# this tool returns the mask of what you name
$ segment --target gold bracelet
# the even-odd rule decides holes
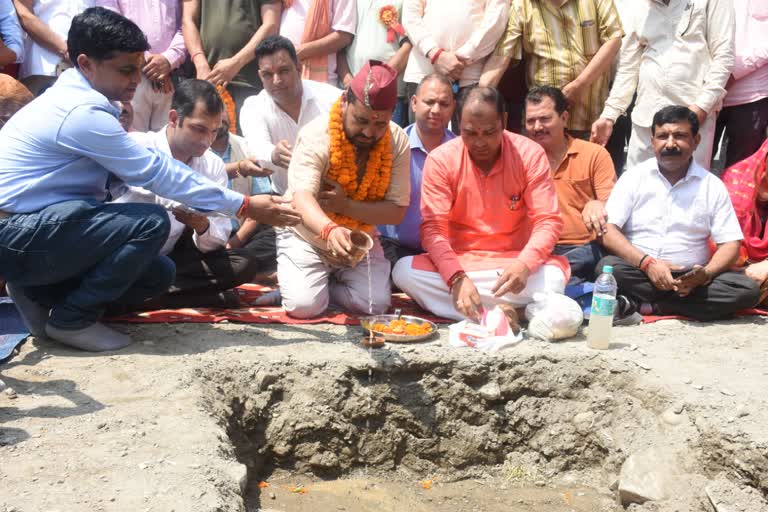
[[[243,177],[241,170],[241,166],[242,160],[238,160],[236,168],[236,172],[238,176]]]

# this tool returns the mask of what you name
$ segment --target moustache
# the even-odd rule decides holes
[[[660,153],[660,155],[665,157],[670,156],[679,156],[683,153],[682,152],[679,148],[674,148],[670,149],[663,149]]]

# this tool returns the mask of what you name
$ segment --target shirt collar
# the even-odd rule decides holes
[[[694,178],[703,179],[710,173],[705,169],[693,159],[691,162],[685,176],[679,182],[683,182]],[[648,162],[652,169],[657,175],[661,177],[663,176],[659,168],[657,159],[655,158],[648,161]]]
[[[154,132],[153,136],[155,137],[155,144],[158,149],[170,156],[173,157],[172,153],[167,137],[167,125],[157,132]],[[195,169],[198,162],[202,156],[200,157],[192,157],[189,163],[182,162],[186,165],[194,169]]]
[[[576,139],[570,135],[566,135],[568,145],[566,154],[568,155],[572,155],[580,153],[579,152],[578,143],[576,143]]]
[[[424,146],[418,134],[415,123],[405,128],[406,133],[409,137],[410,149],[419,149],[426,154],[428,153],[427,149]],[[445,130],[442,138],[440,143],[441,145],[455,137],[453,133],[448,130]]]
[[[107,108],[108,112],[118,118],[122,107],[115,102],[111,102],[102,94],[99,91],[95,90],[85,76],[76,68],[70,68],[63,72],[57,80],[54,87],[58,84],[61,87],[71,86],[72,87],[85,90],[94,94],[102,103],[105,108]]]

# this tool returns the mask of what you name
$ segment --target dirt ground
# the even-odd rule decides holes
[[[727,484],[733,500],[717,510],[764,511],[768,489],[768,368],[766,319],[753,318],[710,325],[673,321],[614,329],[614,348],[600,353],[587,348],[583,338],[555,344],[529,340],[502,353],[490,355],[448,346],[444,328],[438,340],[414,345],[388,345],[372,354],[358,347],[360,329],[333,326],[175,325],[118,326],[137,342],[121,352],[95,355],[73,351],[44,340],[29,340],[15,359],[0,368],[0,377],[9,388],[0,394],[0,512],[148,511],[409,510],[617,511],[615,485],[622,462],[631,454],[653,447],[675,461],[667,499],[629,507],[636,511],[713,511],[711,492]]]

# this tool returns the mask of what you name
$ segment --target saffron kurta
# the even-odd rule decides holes
[[[501,155],[493,169],[486,175],[473,163],[461,138],[454,139],[433,150],[425,163],[421,203],[423,221],[421,229],[422,243],[427,255],[414,257],[413,267],[422,270],[437,270],[446,283],[458,270],[471,271],[505,267],[511,259],[518,259],[525,263],[532,274],[546,263],[560,267],[568,281],[570,270],[566,258],[550,255],[563,227],[548,160],[544,151],[537,143],[511,132],[504,132]]]

